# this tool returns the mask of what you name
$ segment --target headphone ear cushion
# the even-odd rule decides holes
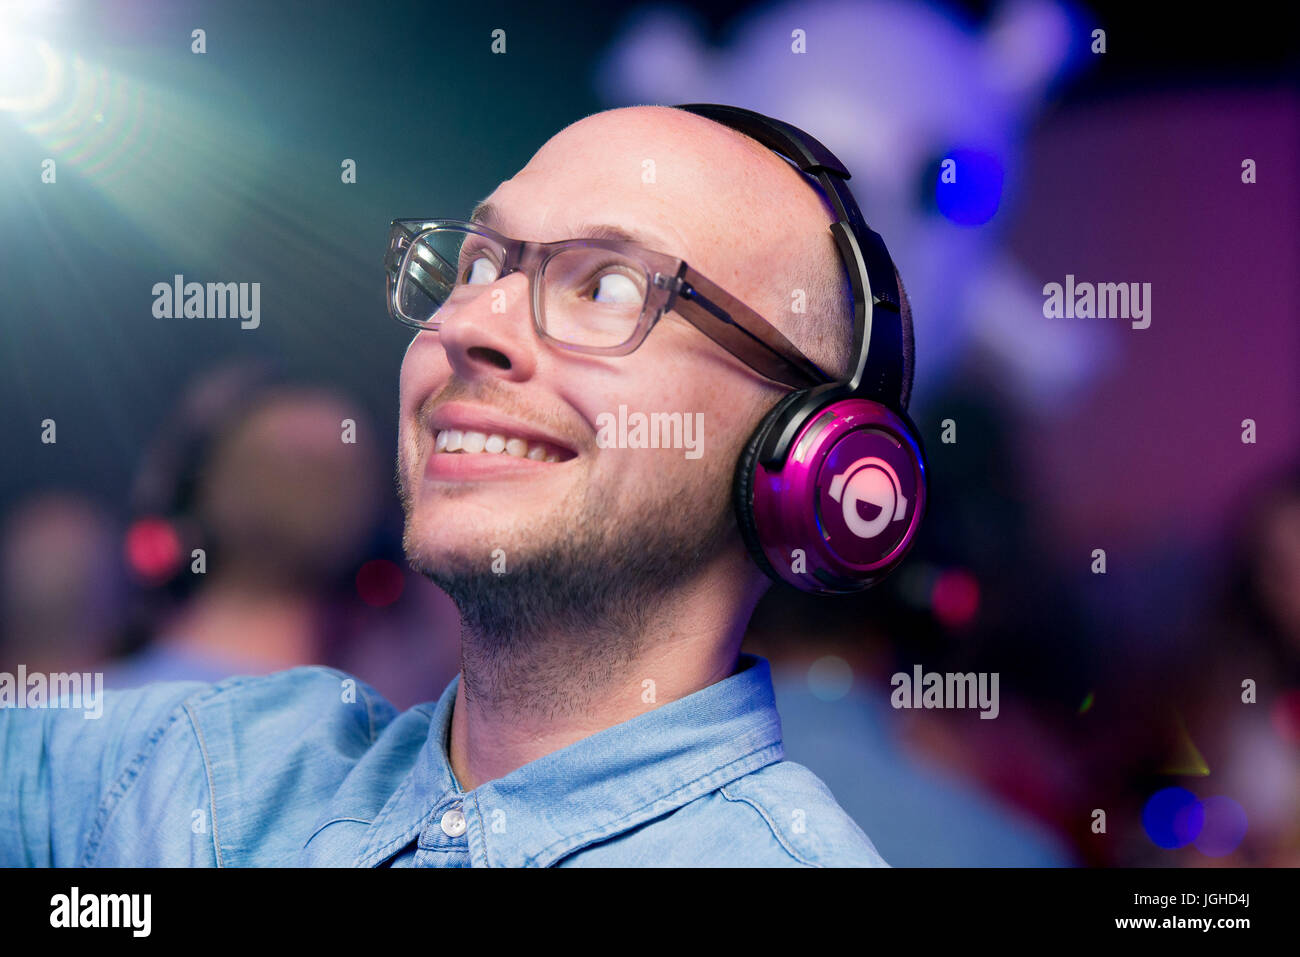
[[[752,505],[753,501],[754,481],[758,464],[759,452],[769,432],[785,409],[804,398],[808,390],[798,390],[785,396],[767,413],[743,448],[737,462],[733,484],[733,506],[742,539],[751,557],[760,569],[774,581],[781,584],[785,582],[770,565],[763,548]]]

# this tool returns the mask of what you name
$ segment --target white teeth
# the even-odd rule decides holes
[[[525,457],[533,461],[555,463],[560,461],[559,455],[543,443],[531,443],[519,438],[509,438],[500,433],[487,434],[469,430],[446,429],[436,432],[434,453],[450,453],[459,452],[471,454],[481,453],[496,454],[504,453],[515,458]]]

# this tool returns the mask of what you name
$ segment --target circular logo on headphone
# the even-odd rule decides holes
[[[876,457],[866,457],[856,461],[832,479],[829,493],[832,499],[843,504],[842,515],[848,529],[859,538],[872,539],[884,532],[889,524],[906,518],[907,499],[902,493],[898,476],[888,462]],[[863,508],[876,515],[871,520],[863,520]]]
[[[905,539],[916,504],[915,476],[912,458],[899,439],[880,429],[855,429],[838,441],[823,463],[819,477],[819,525],[828,544],[848,562],[860,565],[874,564],[888,557]]]

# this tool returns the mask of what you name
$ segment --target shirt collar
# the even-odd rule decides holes
[[[466,819],[466,839],[471,862],[478,866],[547,866],[583,846],[604,840],[671,811],[742,776],[784,758],[779,717],[776,710],[769,664],[759,656],[740,654],[736,673],[692,694],[660,706],[533,761],[464,794],[450,766],[447,745],[459,676],[446,687],[433,710],[427,738],[413,769],[376,818],[357,864],[373,866],[393,856],[460,802]]]

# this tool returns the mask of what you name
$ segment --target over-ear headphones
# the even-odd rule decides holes
[[[895,268],[882,238],[867,225],[846,183],[851,174],[817,139],[787,123],[738,107],[715,104],[676,105],[742,133],[791,161],[801,171],[816,178],[837,216],[830,228],[851,285],[854,306],[852,363],[846,378],[786,395],[764,418],[742,450],[736,466],[733,494],[737,522],[750,555],[767,576],[810,593],[856,593],[879,581],[901,561],[915,538],[926,502],[924,452],[916,430],[906,413],[913,376],[913,340]]]
[[[209,567],[219,564],[218,543],[200,512],[198,497],[203,476],[221,439],[287,381],[280,360],[246,359],[231,361],[204,374],[188,388],[164,423],[143,457],[131,491],[132,524],[128,530],[127,555],[133,571],[152,588],[163,588],[171,599],[179,602],[190,595],[202,579],[187,573],[193,548],[203,548]]]

